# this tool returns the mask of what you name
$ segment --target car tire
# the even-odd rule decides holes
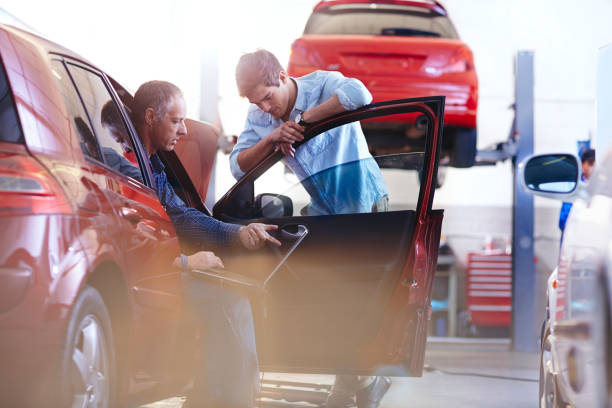
[[[562,406],[559,402],[559,397],[552,364],[550,336],[550,329],[547,325],[544,331],[542,339],[542,344],[540,356],[539,392],[539,408],[559,408]]]
[[[115,359],[110,315],[100,294],[95,288],[86,285],[78,297],[74,307],[69,321],[63,358],[62,392],[63,406],[76,408],[77,407],[109,408],[114,406],[115,372]]]
[[[475,164],[477,137],[476,129],[464,128],[457,128],[454,133],[454,138],[453,147],[450,156],[450,166],[458,168],[466,168],[471,167]]]

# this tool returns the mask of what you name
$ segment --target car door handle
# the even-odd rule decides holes
[[[288,240],[297,240],[302,238],[308,234],[308,228],[303,225],[289,224],[291,225],[285,225],[280,228],[281,232],[281,238]],[[289,231],[288,228],[296,229],[296,232]]]
[[[295,241],[281,260],[274,269],[268,276],[264,281],[263,288],[265,289],[268,283],[293,252],[299,245],[303,240],[309,232],[307,227],[303,225],[297,225],[297,233],[288,232],[283,228],[290,227],[295,227],[295,224],[294,224],[281,227],[281,235],[285,233],[288,236]]]
[[[138,211],[132,208],[128,207],[121,207],[120,210],[120,215],[127,220],[133,223],[138,223],[142,218]]]

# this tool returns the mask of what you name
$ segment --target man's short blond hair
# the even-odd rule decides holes
[[[260,49],[254,52],[242,55],[238,63],[236,70],[236,81],[240,95],[244,97],[252,91],[257,85],[272,86],[280,86],[279,73],[284,70],[276,57],[270,52],[264,49]]]

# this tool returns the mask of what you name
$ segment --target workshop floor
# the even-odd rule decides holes
[[[430,369],[420,378],[393,378],[393,384],[379,408],[437,408],[441,407],[468,408],[476,407],[499,408],[515,407],[520,408],[537,407],[539,354],[509,351],[509,342],[502,340],[493,340],[453,339],[435,338],[429,340],[425,363]],[[265,379],[329,384],[333,383],[333,376],[317,375],[294,375],[267,373]],[[181,408],[183,398],[174,398],[139,407],[143,408]],[[295,406],[314,406],[305,404],[296,404]]]

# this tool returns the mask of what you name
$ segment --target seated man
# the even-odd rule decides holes
[[[201,352],[194,388],[188,399],[188,405],[195,407],[234,407],[239,408],[252,407],[259,382],[258,366],[254,335],[253,319],[249,300],[244,294],[183,272],[183,292],[186,305],[202,327],[200,340]],[[255,223],[244,226],[221,222],[195,209],[188,207],[175,193],[167,179],[162,162],[156,153],[160,151],[171,151],[180,137],[186,134],[185,117],[185,102],[181,91],[173,84],[161,81],[153,81],[142,84],[135,94],[132,109],[132,118],[144,146],[149,156],[156,189],[159,198],[175,227],[181,242],[190,246],[210,248],[226,245],[240,245],[248,249],[258,249],[267,242],[280,246],[279,242],[266,231],[278,228],[273,225]],[[207,253],[215,267],[223,266],[212,253]],[[184,269],[190,266],[190,259],[182,255],[182,265]]]

